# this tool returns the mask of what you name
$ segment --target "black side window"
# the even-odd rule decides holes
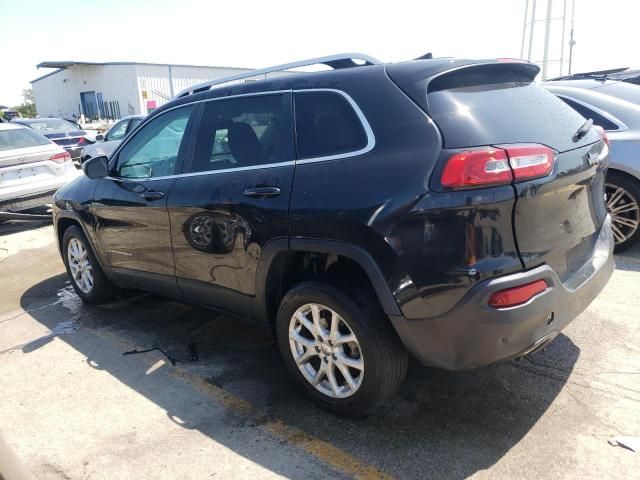
[[[605,130],[609,131],[614,130],[618,130],[620,127],[608,119],[596,112],[579,103],[564,97],[558,97],[580,114],[587,119],[591,118],[593,120],[594,124],[600,126]]]
[[[290,131],[290,115],[287,108],[289,103],[284,95],[274,94],[206,102],[198,133],[191,172],[199,172],[255,166],[284,162],[284,142],[287,137],[285,132]]]
[[[367,135],[361,122],[353,108],[346,98],[337,92],[323,91],[295,92],[295,114],[298,158],[302,159],[342,154],[357,151],[367,146]]]

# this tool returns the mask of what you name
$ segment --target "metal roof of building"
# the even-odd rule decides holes
[[[123,65],[163,66],[195,68],[213,68],[239,70],[252,70],[254,69],[243,67],[225,67],[200,65],[178,64],[139,62],[92,62],[68,60],[69,61],[43,61],[36,65],[36,68],[55,68],[56,70],[33,80],[29,83],[32,83],[57,73],[67,68],[75,66],[100,66]]]

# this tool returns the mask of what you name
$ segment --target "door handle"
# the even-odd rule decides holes
[[[164,193],[159,191],[147,191],[140,194],[142,198],[143,198],[150,201],[162,199],[164,197]]]
[[[245,189],[244,194],[245,196],[253,198],[270,198],[278,196],[281,192],[280,188],[276,187],[257,187],[253,188]]]

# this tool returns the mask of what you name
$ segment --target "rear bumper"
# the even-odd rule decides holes
[[[53,196],[57,190],[56,188],[31,193],[8,200],[0,200],[0,214],[4,212],[17,212],[53,203]]]
[[[563,284],[550,266],[544,265],[528,271],[491,279],[480,283],[471,289],[453,309],[438,317],[420,320],[407,319],[402,316],[390,316],[391,320],[401,339],[410,352],[421,363],[451,370],[469,369],[525,355],[542,346],[552,339],[590,304],[607,283],[614,269],[613,250],[613,240],[611,232],[611,220],[608,215],[596,243],[592,257],[569,279]],[[545,279],[549,288],[522,305],[504,309],[495,309],[488,306],[489,297],[497,291],[535,281]]]
[[[72,160],[75,161],[80,162],[82,150],[84,149],[84,146],[62,146],[66,152],[68,152],[71,157]]]

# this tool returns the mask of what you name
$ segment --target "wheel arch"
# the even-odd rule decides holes
[[[64,256],[63,247],[63,241],[64,235],[67,229],[72,226],[77,226],[82,230],[94,255],[103,268],[103,262],[101,257],[93,244],[92,238],[86,228],[84,222],[77,216],[68,212],[59,212],[55,221],[55,232],[59,251],[62,257]]]
[[[340,241],[312,239],[290,239],[283,238],[270,241],[264,248],[256,272],[256,295],[254,309],[254,316],[258,320],[268,323],[274,318],[277,310],[277,299],[287,292],[279,292],[280,281],[294,265],[300,255],[317,254],[324,254],[330,256],[336,256],[350,260],[361,269],[369,282],[384,312],[388,315],[401,315],[400,309],[393,295],[381,270],[371,255],[359,246]]]

